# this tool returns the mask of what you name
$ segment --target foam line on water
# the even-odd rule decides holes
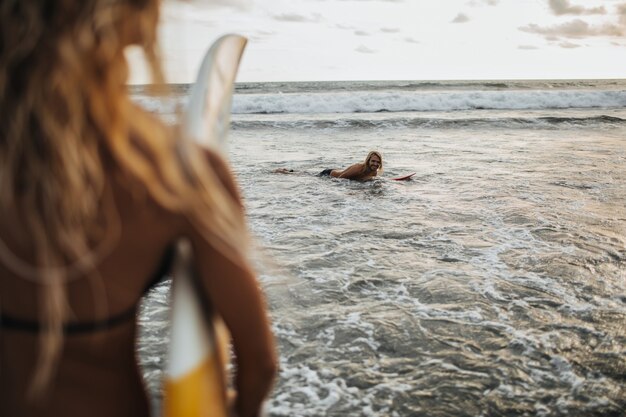
[[[555,91],[537,90],[535,91],[468,91],[446,92],[364,92],[360,91],[352,92],[299,94],[259,94],[235,95],[233,102],[233,113],[238,114],[307,113],[362,113],[424,111],[444,111],[482,109],[513,109],[517,110],[536,109],[598,108],[626,108],[626,90],[595,91],[577,90],[567,90]]]

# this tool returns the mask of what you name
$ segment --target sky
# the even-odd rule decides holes
[[[160,33],[162,56],[168,83],[192,83],[204,53],[215,39],[226,33],[237,33],[249,38],[239,72],[237,81],[401,80],[543,79],[626,78],[626,0],[163,0]],[[128,55],[131,62],[131,83],[147,83],[143,62],[137,50],[131,50]]]

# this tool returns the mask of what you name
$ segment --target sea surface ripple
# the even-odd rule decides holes
[[[251,228],[262,251],[257,255],[261,282],[268,300],[280,354],[280,374],[268,406],[270,416],[564,416],[581,417],[626,415],[626,128],[622,122],[606,125],[606,121],[515,129],[496,123],[464,125],[442,129],[417,124],[309,127],[301,123],[288,127],[256,126],[243,114],[231,136],[229,155],[243,193]],[[138,347],[147,381],[157,399],[167,337],[168,282],[157,288],[146,301],[141,317],[143,338]],[[381,178],[364,184],[315,176],[322,169],[343,167],[360,159],[371,149],[381,149],[386,170]],[[532,117],[595,118],[598,112],[540,110]],[[458,118],[500,118],[502,113],[476,110]],[[413,171],[418,172],[412,181],[398,183],[387,178]],[[357,116],[366,120],[413,116],[372,113]],[[294,174],[276,174],[274,168],[294,168]],[[623,108],[610,115],[626,120]],[[318,116],[316,120],[336,120],[336,116]]]

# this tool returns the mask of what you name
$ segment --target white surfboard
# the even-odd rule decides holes
[[[163,412],[163,417],[225,417],[229,415],[227,404],[227,377],[225,369],[228,358],[228,332],[219,317],[212,315],[206,305],[202,304],[196,290],[190,265],[192,256],[190,243],[182,240],[178,245],[178,253],[173,272],[175,277],[172,293],[171,339],[169,349],[169,361],[165,376]],[[183,134],[203,145],[219,152],[224,152],[227,132],[229,127],[232,93],[238,67],[247,39],[237,35],[225,35],[217,40],[205,55],[190,97],[181,127]]]

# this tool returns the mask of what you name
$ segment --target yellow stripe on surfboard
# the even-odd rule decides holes
[[[221,366],[215,359],[215,357],[207,357],[204,363],[199,364],[199,366],[188,374],[176,380],[166,380],[165,387],[164,416],[189,416],[226,417],[224,410],[227,408],[221,388],[214,383],[215,378],[210,375],[216,375]]]
[[[172,294],[171,334],[168,365],[163,388],[164,394],[163,417],[226,417],[230,415],[227,402],[227,379],[226,369],[229,335],[222,321],[218,317],[208,318],[193,284],[193,271],[191,267],[191,245],[185,240],[178,243],[177,258],[174,268],[174,280]],[[206,147],[223,153],[229,124],[232,93],[238,67],[247,39],[237,35],[224,35],[213,44],[203,59],[196,82],[191,91],[189,103],[181,125],[182,134]]]
[[[164,392],[163,417],[225,417],[229,415],[227,411],[228,407],[224,384],[221,382],[226,379],[224,363],[219,359],[228,357],[228,344],[229,336],[223,322],[219,320],[214,323],[214,328],[220,352],[211,352],[193,368],[189,370],[184,374],[166,378],[164,385]]]

